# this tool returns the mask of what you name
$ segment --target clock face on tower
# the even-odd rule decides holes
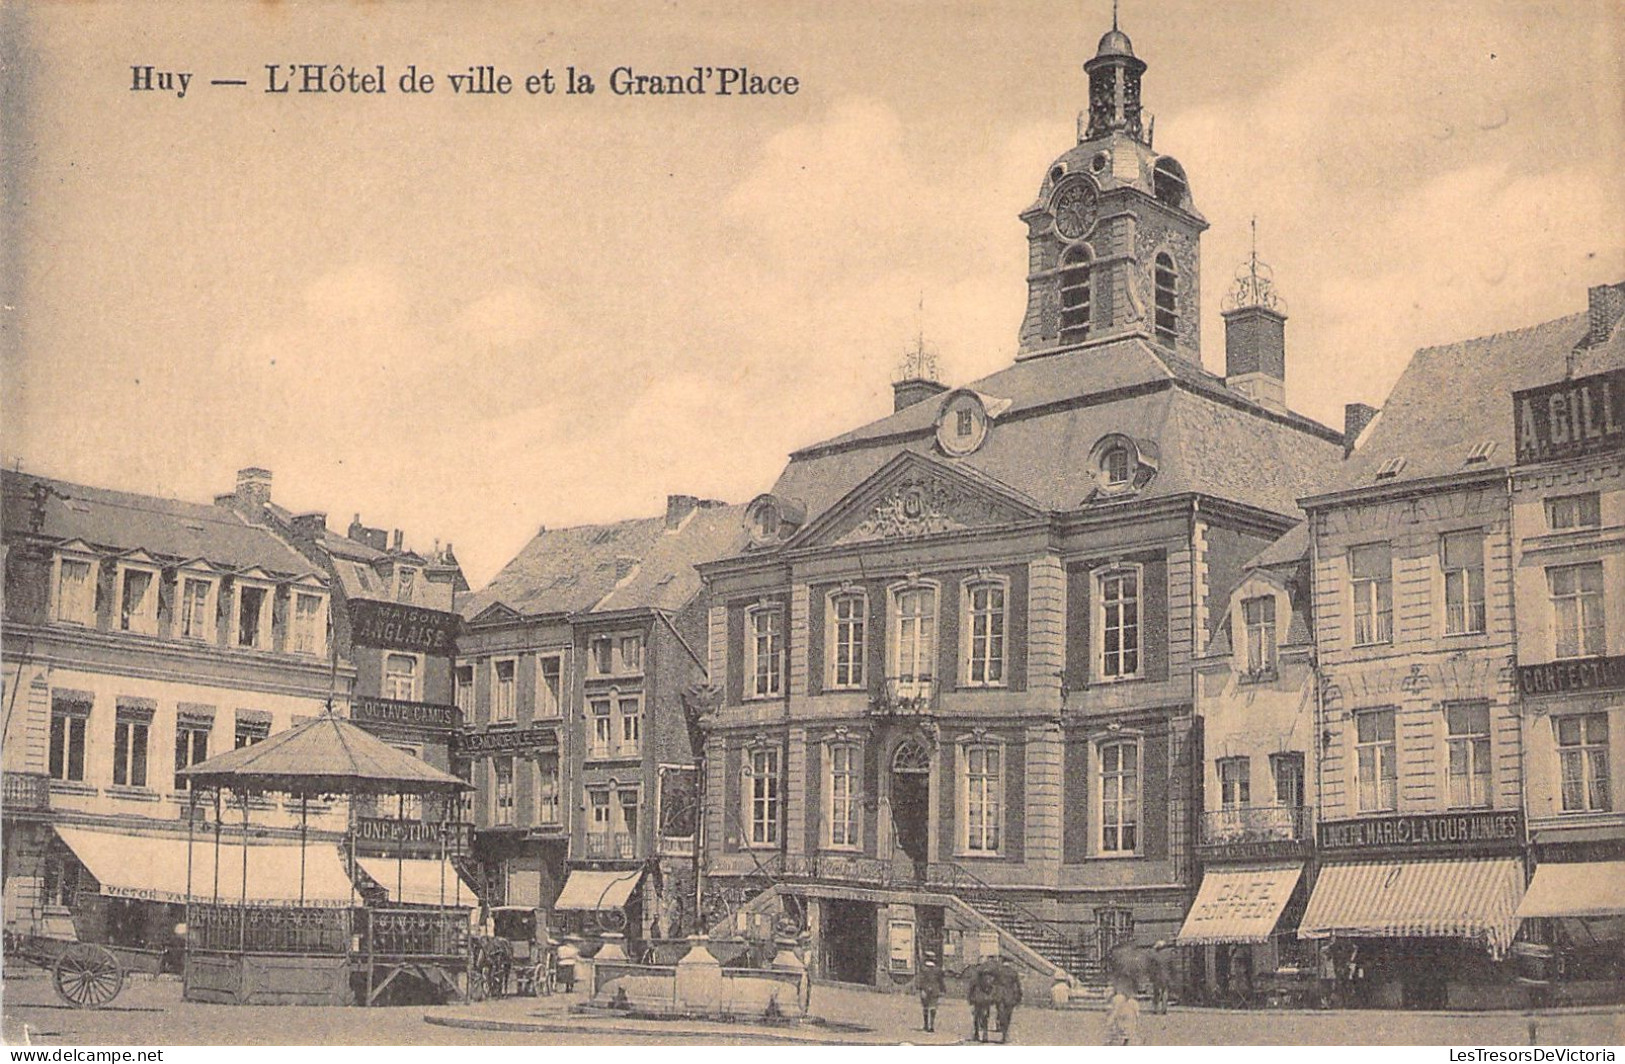
[[[1094,227],[1098,212],[1097,193],[1092,183],[1085,180],[1066,185],[1056,196],[1053,207],[1055,229],[1059,235],[1066,239],[1073,240],[1083,237]]]

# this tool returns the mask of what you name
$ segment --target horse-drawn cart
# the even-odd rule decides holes
[[[70,938],[56,938],[39,935],[14,936],[7,934],[6,955],[50,970],[54,990],[64,1001],[77,1008],[96,1008],[112,1002],[122,990],[125,978],[125,967],[116,953],[106,946]]]

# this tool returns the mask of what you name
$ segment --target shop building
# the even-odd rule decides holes
[[[1525,882],[1525,773],[1540,761],[1518,695],[1518,668],[1527,608],[1514,612],[1514,575],[1538,564],[1514,538],[1508,484],[1519,441],[1511,414],[1513,393],[1562,378],[1590,324],[1585,313],[1530,328],[1418,351],[1347,464],[1338,490],[1306,499],[1315,570],[1315,631],[1319,665],[1318,877],[1299,931],[1305,938],[1329,940],[1340,971],[1353,974],[1351,1000],[1376,1006],[1471,1007],[1522,1001],[1508,958]]]
[[[458,602],[465,625],[458,642],[454,679],[465,726],[455,737],[454,752],[474,784],[475,854],[484,867],[491,904],[547,909],[552,927],[569,932],[624,931],[634,938],[661,938],[686,933],[695,915],[696,771],[683,693],[704,682],[706,617],[695,562],[736,551],[743,542],[742,508],[675,494],[662,517],[542,531],[484,588]]]
[[[119,947],[132,965],[153,967],[176,959],[174,931],[188,897],[208,898],[219,877],[188,876],[189,842],[209,853],[217,837],[240,846],[243,821],[252,810],[255,840],[265,854],[296,853],[301,827],[300,804],[226,794],[194,795],[175,773],[211,755],[257,742],[348,697],[356,669],[333,655],[329,628],[330,578],[271,532],[228,508],[119,492],[8,471],[3,474],[5,570],[4,681],[4,919],[8,934],[78,937]],[[347,820],[343,803],[305,807],[303,830],[312,841],[337,842]],[[268,475],[248,478],[242,490],[268,490]]]
[[[747,508],[750,548],[702,566],[710,604],[710,680],[714,688],[706,747],[705,888],[717,926],[766,936],[792,922],[811,935],[810,966],[818,978],[903,988],[927,954],[953,974],[994,948],[1016,955],[1045,994],[1055,969],[1098,980],[1104,952],[1117,942],[1176,937],[1197,882],[1193,849],[1201,813],[1202,735],[1193,711],[1192,667],[1246,562],[1296,523],[1296,498],[1319,488],[1343,458],[1343,435],[1286,409],[1283,314],[1251,303],[1230,333],[1223,378],[1203,368],[1197,319],[1201,217],[1182,165],[1152,148],[1141,106],[1142,62],[1125,34],[1113,28],[1087,64],[1090,103],[1076,142],[1043,171],[1036,201],[1021,214],[1029,248],[1028,301],[1014,365],[958,389],[937,383],[921,350],[905,366],[891,415],[795,453],[775,485]]]
[[[1196,708],[1204,738],[1203,805],[1195,849],[1202,879],[1176,943],[1193,951],[1194,989],[1202,1000],[1233,1005],[1319,1001],[1318,953],[1296,935],[1313,877],[1317,734],[1310,545],[1307,526],[1300,524],[1249,562],[1196,666]]]
[[[1567,365],[1552,364],[1549,379],[1515,392],[1508,415],[1516,444],[1511,497],[1518,664],[1532,877],[1520,911],[1535,975],[1547,978],[1553,1001],[1617,1000],[1625,983],[1625,813],[1617,780],[1625,758],[1625,334],[1619,325],[1625,285],[1592,288],[1586,321],[1570,322],[1559,342],[1570,342]]]
[[[327,577],[331,589],[332,636],[338,656],[355,667],[353,692],[337,708],[355,723],[395,747],[444,771],[452,771],[451,742],[462,721],[454,703],[452,669],[460,617],[453,610],[454,596],[469,590],[450,544],[435,543],[427,555],[405,547],[402,531],[367,527],[356,514],[343,535],[329,529],[324,512],[293,512],[271,499],[269,472],[245,469],[236,491],[215,501],[269,527]],[[473,841],[467,799],[359,796],[354,802],[357,860],[368,887],[392,901],[407,904],[465,904],[474,887],[448,865],[463,867]],[[262,484],[262,490],[245,491],[245,484]]]

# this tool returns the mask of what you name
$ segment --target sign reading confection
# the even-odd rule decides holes
[[[353,700],[350,715],[352,721],[359,723],[389,724],[448,730],[458,727],[460,723],[460,712],[454,705],[417,702],[371,697],[358,697]]]
[[[1525,463],[1580,456],[1625,448],[1625,367],[1513,393],[1517,462]]]
[[[352,598],[348,604],[353,643],[358,646],[449,655],[452,651],[460,619],[455,613],[401,604]]]
[[[1518,666],[1519,691],[1526,696],[1609,689],[1625,689],[1625,656],[1613,656],[1576,659]]]
[[[1359,818],[1325,822],[1319,825],[1319,846],[1324,851],[1344,851],[1414,849],[1498,852],[1514,849],[1522,844],[1524,824],[1521,811],[1474,811]]]

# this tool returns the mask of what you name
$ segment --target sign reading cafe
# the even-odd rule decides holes
[[[1513,393],[1517,462],[1524,463],[1572,457],[1625,448],[1625,367]]]
[[[451,653],[459,622],[458,614],[413,606],[359,599],[349,601],[353,641],[356,645],[386,649],[444,654]]]
[[[1523,821],[1521,811],[1476,811],[1359,818],[1326,822],[1319,825],[1319,845],[1322,850],[1385,850],[1415,848],[1500,851],[1514,849],[1522,843]]]

